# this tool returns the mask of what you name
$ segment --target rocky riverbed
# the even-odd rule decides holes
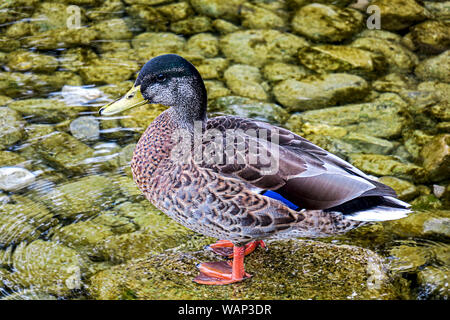
[[[4,0],[0,6],[0,299],[11,299],[261,299],[449,299],[450,266],[450,1],[378,0],[366,1],[380,10],[380,29],[367,27],[372,17],[364,1],[250,0],[106,0],[66,0],[62,1]],[[204,287],[192,282],[197,262],[215,258],[203,246],[216,240],[193,233],[168,218],[143,198],[131,178],[129,164],[136,141],[149,123],[167,107],[160,105],[144,105],[117,116],[99,117],[98,108],[128,91],[142,65],[150,58],[166,53],[178,53],[196,65],[206,83],[209,115],[233,114],[267,121],[292,130],[394,188],[400,199],[411,203],[415,212],[403,220],[370,224],[344,235],[321,240],[301,239],[268,242],[268,251],[259,249],[245,260],[252,279],[226,287]]]

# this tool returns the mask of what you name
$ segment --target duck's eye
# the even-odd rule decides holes
[[[164,82],[166,80],[166,76],[162,74],[158,74],[156,77],[157,82]]]

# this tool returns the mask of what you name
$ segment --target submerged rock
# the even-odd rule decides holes
[[[199,33],[212,31],[212,27],[210,18],[202,16],[196,16],[194,17],[185,19],[174,22],[170,25],[170,30],[176,34],[189,35],[195,34]]]
[[[242,26],[249,29],[279,29],[283,28],[287,25],[287,21],[281,16],[275,12],[260,6],[248,3],[244,3],[240,8],[240,14],[242,21]]]
[[[366,173],[378,176],[383,176],[390,175],[411,180],[424,180],[424,169],[418,166],[410,163],[403,163],[397,160],[395,157],[387,155],[369,154],[354,154],[350,156],[350,163]]]
[[[337,74],[329,74],[321,76],[311,76],[298,81],[293,79],[289,79],[281,82],[273,88],[273,92],[277,100],[290,111],[300,111],[318,109],[329,106],[360,100],[368,93],[368,84],[363,78],[353,75],[335,73]]]
[[[226,57],[235,61],[235,62],[260,67],[264,66],[267,62],[294,62],[298,49],[310,45],[304,38],[295,36],[295,35],[274,30],[246,30],[231,33],[224,36],[220,41],[220,46],[222,51]]]
[[[0,190],[7,191],[17,191],[26,187],[33,183],[35,180],[36,176],[31,172],[26,169],[19,167],[7,166],[9,167],[0,167]]]
[[[211,256],[198,252],[183,253],[167,252],[162,255],[153,255],[102,271],[90,278],[89,292],[92,297],[98,299],[201,299],[206,296],[215,299],[364,299],[394,299],[399,297],[392,284],[381,257],[369,250],[351,246],[341,246],[313,241],[292,240],[288,242],[270,242],[270,251],[264,252],[258,250],[246,259],[246,269],[253,277],[235,285],[213,287],[195,284],[192,280],[198,273],[195,266],[199,261],[207,261]]]
[[[227,96],[225,97],[221,97],[215,100],[210,106],[209,111],[213,113],[213,116],[218,115],[235,115],[240,117],[249,118],[262,121],[266,121],[272,123],[284,124],[289,117],[289,113],[285,109],[278,105],[273,103],[262,102],[248,98],[235,96]]]
[[[292,27],[295,32],[312,40],[320,42],[338,42],[343,40],[349,38],[356,33],[362,28],[363,15],[356,10],[347,8],[343,9],[333,5],[325,5],[318,3],[314,3],[303,6],[296,12],[292,21]]]
[[[213,35],[209,33],[199,33],[189,38],[186,44],[186,48],[188,52],[200,54],[206,58],[212,58],[218,55],[219,51],[219,42],[217,38]]]
[[[90,217],[110,207],[114,200],[111,198],[114,192],[111,182],[109,179],[103,176],[87,176],[72,182],[59,185],[44,196],[41,200],[51,208],[56,211],[55,213],[64,218],[71,218]],[[59,205],[55,207],[54,203]]]
[[[416,1],[412,0],[376,0],[369,3],[378,7],[381,18],[381,28],[388,30],[401,30],[406,28],[414,23],[422,21],[426,19],[429,14],[427,10],[423,7],[419,5]]]
[[[62,132],[52,132],[36,141],[35,147],[39,155],[44,159],[56,167],[74,172],[83,172],[90,165],[88,159],[92,157],[94,153],[93,149],[78,140],[69,134]]]
[[[4,149],[15,143],[21,139],[24,135],[24,123],[20,114],[16,111],[7,107],[0,107],[0,149]]]
[[[239,6],[246,0],[231,0],[227,1],[217,0],[191,0],[190,2],[196,12],[215,18],[222,18],[228,20],[237,20],[239,13]]]
[[[419,63],[415,70],[415,74],[421,79],[426,80],[431,80],[436,79],[445,82],[449,82],[450,66],[450,49],[438,55],[427,59]]]
[[[292,129],[301,128],[302,123],[309,122],[313,124],[324,124],[334,126],[340,126],[351,132],[361,133],[380,138],[390,138],[400,136],[402,129],[406,122],[402,114],[403,111],[406,107],[406,103],[395,94],[383,94],[373,102],[326,108],[308,111],[298,114],[292,115],[289,121],[288,127]]]
[[[100,129],[98,120],[92,116],[83,116],[85,117],[80,117],[73,120],[70,124],[70,130],[73,136],[78,139],[82,141],[95,141],[99,139],[100,133]]]
[[[388,68],[390,72],[394,72],[409,73],[418,63],[418,59],[416,55],[400,44],[390,40],[371,37],[363,37],[357,39],[350,44],[351,47],[362,49],[376,53],[382,55],[389,66]]]
[[[378,179],[378,181],[389,186],[395,190],[397,195],[399,199],[406,201],[408,201],[414,198],[419,194],[419,190],[418,189],[415,185],[408,181],[394,177],[390,176],[383,176]]]
[[[0,246],[5,247],[9,246],[11,244],[17,244],[23,241],[32,241],[38,238],[42,232],[45,232],[51,229],[58,222],[53,218],[53,214],[43,205],[38,202],[33,201],[27,198],[19,196],[14,196],[12,201],[9,203],[0,204]]]
[[[260,72],[258,68],[253,66],[238,64],[234,64],[225,71],[224,76],[228,87],[237,95],[255,99],[264,100],[268,100],[268,95],[266,91],[267,86],[262,83],[262,77]]]
[[[310,69],[320,73],[341,72],[347,72],[361,75],[369,77],[373,77],[384,72],[385,66],[385,62],[383,56],[373,53],[369,51],[346,46],[330,45],[319,45],[317,46],[300,48],[298,55],[300,62],[305,66]]]
[[[429,143],[425,145],[421,152],[421,155],[424,160],[423,164],[431,181],[441,181],[450,178],[450,134],[443,134],[434,137]]]
[[[58,59],[54,56],[27,51],[15,51],[8,56],[8,62],[7,66],[12,70],[17,71],[25,71],[46,72],[50,72],[55,71],[58,67]]]
[[[184,48],[186,41],[182,36],[179,36],[172,33],[158,32],[145,32],[147,33],[142,33],[133,38],[132,43],[133,50],[136,51],[141,63],[145,63],[150,59],[156,56],[163,54],[172,53],[176,53],[180,51]]]
[[[437,21],[429,20],[414,26],[411,31],[407,36],[412,42],[417,50],[424,53],[440,53],[450,48],[450,34],[449,36],[450,23],[445,21]]]
[[[300,80],[311,74],[312,72],[304,67],[299,65],[276,62],[265,65],[263,70],[264,76],[267,80],[274,82],[291,79]]]
[[[15,250],[12,258],[14,271],[7,277],[12,286],[18,286],[24,288],[30,288],[39,289],[49,293],[60,295],[66,295],[75,289],[80,289],[82,285],[81,279],[84,262],[78,253],[72,249],[56,243],[48,241],[37,240],[29,244],[21,243]]]
[[[8,105],[10,108],[19,112],[23,115],[29,117],[29,121],[38,122],[42,122],[42,121],[54,123],[59,122],[76,117],[80,111],[86,110],[82,107],[77,107],[69,105],[62,101],[53,99],[27,99],[23,100],[17,100],[13,102]]]

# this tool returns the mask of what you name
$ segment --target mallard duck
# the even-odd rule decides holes
[[[408,204],[396,198],[394,190],[368,176],[350,164],[289,130],[259,121],[229,115],[207,118],[207,94],[201,75],[190,62],[175,54],[168,54],[153,58],[142,67],[132,88],[121,98],[107,105],[100,110],[101,115],[111,115],[133,107],[145,104],[162,104],[170,108],[160,114],[148,127],[137,143],[131,163],[134,181],[148,200],[169,216],[186,227],[204,235],[221,239],[210,248],[220,254],[231,257],[231,261],[209,262],[198,264],[200,274],[194,279],[197,283],[218,285],[234,283],[250,277],[244,268],[244,257],[269,238],[320,237],[341,234],[368,222],[398,219],[404,217],[410,212]]]

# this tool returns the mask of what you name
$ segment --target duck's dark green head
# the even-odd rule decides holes
[[[206,111],[207,101],[206,90],[202,79],[199,73],[193,65],[185,59],[180,56],[173,54],[166,54],[154,58],[147,62],[142,68],[133,86],[130,91],[118,100],[105,106],[99,111],[103,115],[109,115],[118,113],[127,109],[147,103],[154,104],[161,104],[174,108],[174,113],[181,121],[190,122],[206,119]]]

